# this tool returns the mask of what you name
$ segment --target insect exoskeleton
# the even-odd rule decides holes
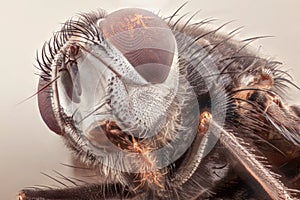
[[[191,145],[197,133],[199,115],[197,98],[188,81],[183,66],[179,64],[177,42],[173,32],[165,21],[151,12],[141,9],[122,9],[107,15],[96,13],[84,15],[77,20],[71,20],[65,23],[60,32],[52,39],[57,42],[53,47],[49,47],[50,57],[46,57],[45,72],[40,79],[38,99],[41,115],[50,129],[64,137],[70,147],[76,151],[80,158],[92,165],[101,165],[106,175],[116,177],[124,182],[123,172],[135,174],[136,178],[131,184],[136,188],[144,187],[145,183],[152,187],[165,188],[165,180],[164,175],[168,173],[170,164],[184,154]]]
[[[81,15],[66,22],[62,27],[42,49],[41,59],[37,59],[42,71],[38,91],[38,100],[41,116],[50,129],[63,137],[66,143],[75,153],[80,160],[92,170],[100,171],[99,182],[95,184],[77,185],[73,188],[25,190],[20,194],[20,198],[69,199],[211,199],[241,199],[254,198],[291,199],[293,195],[287,187],[293,187],[299,180],[290,178],[294,175],[299,175],[298,171],[286,172],[299,162],[299,108],[289,106],[281,96],[287,84],[293,85],[289,75],[278,68],[279,63],[259,57],[247,47],[255,38],[237,41],[232,38],[236,30],[226,34],[217,33],[224,26],[211,30],[202,27],[211,20],[204,20],[197,23],[190,22],[194,16],[182,23],[184,16],[174,21],[181,7],[171,16],[164,19],[146,10],[134,8],[126,8],[107,14],[102,10]],[[272,170],[277,172],[284,177],[279,178]],[[74,184],[72,180],[62,176],[62,178]]]

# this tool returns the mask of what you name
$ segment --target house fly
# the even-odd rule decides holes
[[[41,71],[37,93],[39,109],[42,117],[49,129],[61,136],[68,147],[74,151],[76,157],[88,169],[97,171],[99,182],[89,183],[60,174],[60,179],[52,178],[61,184],[61,188],[39,187],[22,190],[19,194],[19,200],[42,199],[46,200],[63,199],[239,199],[299,199],[300,179],[300,138],[299,127],[300,107],[289,105],[285,100],[285,91],[290,87],[300,88],[292,82],[292,77],[282,69],[280,62],[264,58],[251,49],[250,44],[261,37],[240,40],[234,39],[238,29],[226,34],[219,33],[223,26],[212,29],[207,29],[210,19],[194,22],[193,17],[179,16],[180,7],[172,16],[162,17],[143,9],[125,8],[108,14],[103,10],[82,14],[67,21],[44,46],[37,61]]]

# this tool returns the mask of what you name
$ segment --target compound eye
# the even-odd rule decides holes
[[[51,99],[50,101],[51,95],[51,86],[45,87],[50,83],[42,79],[41,77],[39,80],[38,91],[42,91],[38,93],[38,106],[43,120],[49,128],[49,129],[58,134],[61,135],[63,134],[61,129],[55,117],[55,115],[53,109]]]
[[[98,23],[103,32],[105,37],[122,53],[139,74],[145,78],[148,82],[155,83],[161,83],[165,81],[168,76],[175,56],[176,46],[176,41],[172,32],[166,22],[156,15],[146,10],[133,8],[119,10],[110,14],[103,20]]]

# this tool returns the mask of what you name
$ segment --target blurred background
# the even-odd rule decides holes
[[[26,0],[22,1],[10,0],[3,3],[0,9],[1,43],[0,51],[1,61],[0,71],[1,75],[0,82],[1,101],[0,108],[0,176],[1,183],[0,192],[0,198],[8,200],[17,199],[18,192],[22,187],[40,184],[53,185],[51,181],[39,172],[53,174],[55,170],[65,173],[70,170],[59,163],[70,163],[70,152],[65,147],[60,138],[49,131],[41,119],[37,107],[36,97],[23,103],[17,104],[36,92],[38,77],[33,74],[38,71],[33,67],[36,51],[41,48],[44,42],[50,38],[52,33],[59,29],[61,23],[77,13],[92,11],[101,7],[109,12],[125,7],[142,7],[168,17],[186,1],[174,0],[91,0],[81,1],[67,0],[63,1],[55,0],[50,1],[38,0]],[[273,58],[284,63],[285,68],[294,76],[296,84],[300,85],[299,49],[300,43],[300,28],[299,24],[300,16],[299,12],[300,4],[299,0],[284,1],[280,0],[225,0],[191,0],[179,13],[184,14],[188,12],[192,15],[195,11],[202,10],[194,19],[199,20],[210,17],[218,19],[212,26],[216,27],[223,23],[234,20],[224,31],[230,31],[237,27],[244,26],[242,31],[235,39],[243,39],[254,36],[271,35],[276,37],[259,40],[252,45],[261,52],[264,56]],[[300,92],[294,89],[289,92],[289,102],[300,104]]]

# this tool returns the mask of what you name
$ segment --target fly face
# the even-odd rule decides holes
[[[220,28],[210,31],[203,28],[207,21],[191,24],[174,19],[178,12],[164,20],[152,13],[141,9],[123,9],[107,15],[102,11],[82,15],[75,19],[67,21],[60,31],[44,46],[41,57],[38,61],[42,71],[39,83],[38,100],[41,116],[50,129],[63,137],[66,143],[88,167],[100,170],[104,175],[105,184],[89,184],[59,189],[45,189],[23,190],[18,199],[193,199],[245,199],[250,198],[283,199],[291,199],[298,195],[291,192],[291,188],[299,189],[299,178],[291,178],[300,174],[296,168],[299,164],[299,108],[287,105],[281,97],[282,89],[288,84],[293,85],[288,74],[280,70],[277,63],[258,57],[247,49],[247,44],[255,39],[250,39],[239,42],[232,39],[234,31],[229,35],[222,35],[217,33]],[[275,172],[281,175],[281,180]]]

